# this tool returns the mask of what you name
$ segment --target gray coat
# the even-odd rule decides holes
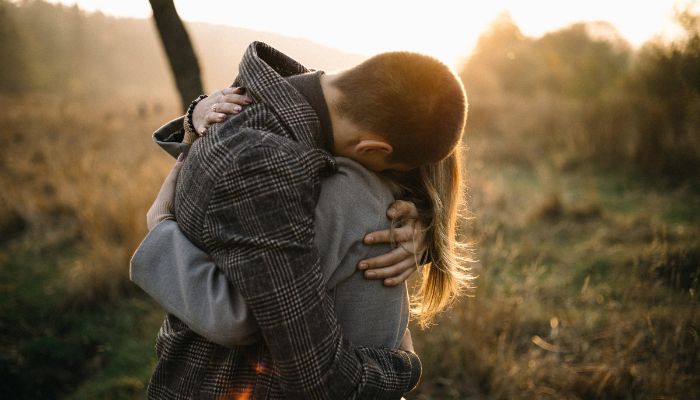
[[[405,283],[394,287],[385,287],[380,280],[367,280],[357,268],[358,261],[384,254],[392,249],[387,243],[366,246],[362,240],[367,233],[390,228],[390,221],[385,215],[385,210],[394,202],[393,185],[350,159],[338,158],[339,172],[322,180],[321,192],[315,212],[316,222],[315,244],[319,253],[324,280],[331,295],[339,323],[345,336],[356,345],[369,347],[397,349],[406,329],[408,320],[408,297]],[[167,310],[189,326],[193,331],[214,342],[230,348],[256,343],[262,336],[242,297],[216,266],[209,256],[186,239],[174,221],[166,220],[156,226],[144,240],[132,259],[131,278]]]

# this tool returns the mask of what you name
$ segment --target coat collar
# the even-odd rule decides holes
[[[295,140],[310,147],[320,149],[324,149],[324,139],[319,119],[312,107],[308,104],[307,100],[286,81],[284,77],[311,72],[306,67],[270,46],[262,42],[253,42],[249,46],[239,66],[239,74],[250,94],[256,101],[265,103],[275,112],[289,129]]]

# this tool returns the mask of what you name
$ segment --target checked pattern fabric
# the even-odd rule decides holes
[[[396,350],[362,348],[353,346],[340,332],[331,301],[323,284],[319,259],[313,245],[314,229],[314,211],[322,177],[334,173],[337,167],[331,155],[322,149],[323,138],[319,121],[310,104],[282,78],[309,72],[305,67],[264,43],[256,42],[250,45],[241,62],[234,86],[243,86],[254,102],[240,113],[210,128],[209,134],[193,144],[180,174],[176,194],[176,216],[179,226],[188,239],[210,254],[228,278],[242,294],[260,326],[265,341],[257,345],[226,348],[204,339],[172,315],[168,315],[159,332],[156,343],[158,362],[148,389],[149,399],[398,399],[417,384],[420,374],[420,362],[414,354]],[[166,125],[153,135],[157,142],[175,137],[172,127],[178,122]]]

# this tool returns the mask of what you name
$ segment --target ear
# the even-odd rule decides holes
[[[382,140],[366,139],[360,141],[355,148],[355,153],[363,155],[367,155],[371,154],[375,152],[380,152],[388,155],[393,152],[393,147],[389,144]]]

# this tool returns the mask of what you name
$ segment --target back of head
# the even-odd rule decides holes
[[[376,55],[341,73],[333,84],[342,93],[339,100],[334,106],[340,114],[352,120],[358,127],[380,135],[394,148],[388,160],[404,163],[414,167],[437,162],[447,157],[460,141],[466,120],[467,108],[466,96],[461,81],[445,64],[430,56],[409,52],[389,52]]]

